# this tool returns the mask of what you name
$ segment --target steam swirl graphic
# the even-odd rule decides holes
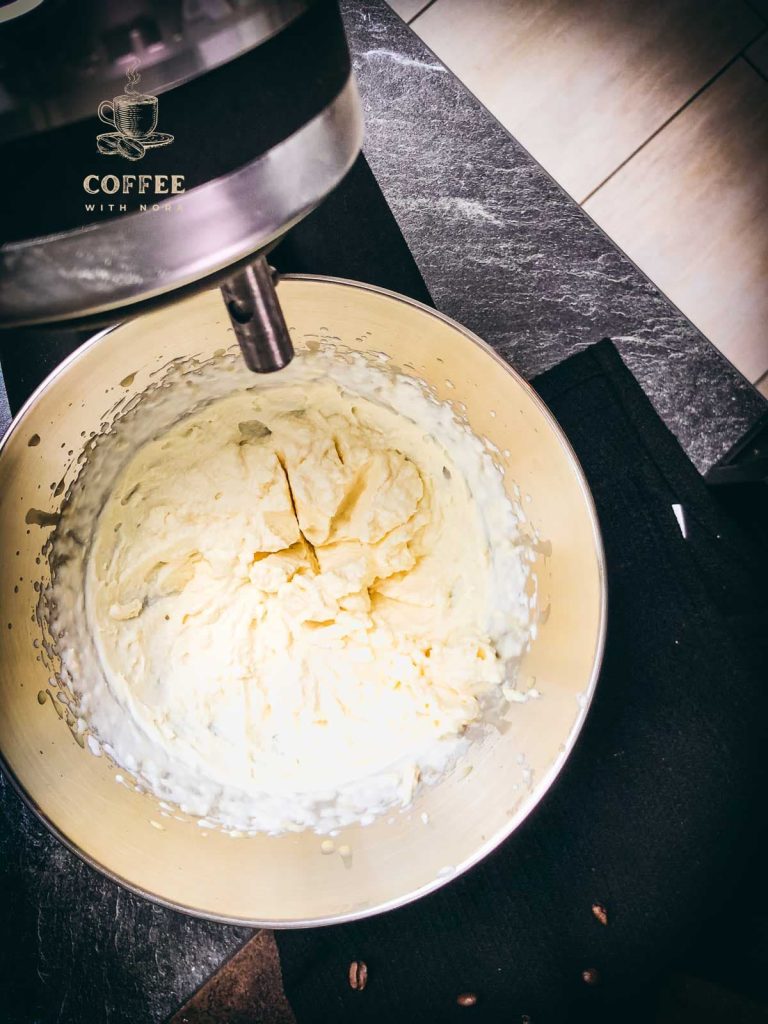
[[[137,88],[141,78],[138,69],[140,65],[138,60],[134,60],[133,64],[128,69],[126,73],[126,81],[125,94],[135,94],[139,91]]]

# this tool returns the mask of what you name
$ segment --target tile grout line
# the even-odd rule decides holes
[[[763,36],[765,31],[761,30],[760,34],[751,40],[697,90],[671,115],[596,186],[582,199],[577,202],[582,207],[606,184],[652,141],[673,121],[692,104],[713,84],[742,59],[752,68],[753,66],[745,56],[746,49]]]
[[[768,30],[766,30],[746,47],[744,48],[743,55],[745,60],[754,71],[764,79],[768,81],[768,71],[755,64],[750,58],[747,51],[763,39],[768,37]]]
[[[406,22],[409,26],[413,24],[413,22],[423,14],[437,2],[437,0],[430,0],[426,3]]]
[[[744,0],[747,7],[762,20],[766,21],[765,14],[755,2],[754,4],[754,0]],[[765,23],[768,27],[768,22]]]
[[[768,81],[768,74],[761,68],[753,63],[745,53],[744,58],[745,62],[762,78],[766,81]]]

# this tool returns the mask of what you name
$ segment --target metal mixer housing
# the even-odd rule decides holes
[[[280,368],[291,358],[292,347],[264,256],[276,241],[319,203],[344,177],[361,149],[362,118],[340,15],[335,0],[87,0],[52,0],[0,25],[0,328],[13,328],[14,345],[33,337],[39,325],[82,329],[119,321],[213,282],[220,284],[233,327],[249,366],[260,373]]]

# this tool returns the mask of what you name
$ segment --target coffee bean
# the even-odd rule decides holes
[[[145,147],[138,141],[128,138],[121,138],[118,143],[118,150],[123,157],[135,161],[141,159],[145,154]]]
[[[602,905],[597,903],[592,905],[592,912],[596,919],[604,926],[606,926],[608,922],[607,909]]]
[[[456,1000],[457,1004],[461,1007],[471,1007],[477,1004],[477,995],[474,993],[467,992],[469,993],[463,993],[458,996]]]
[[[105,135],[97,139],[97,148],[99,152],[105,155],[113,155],[120,152],[120,139],[115,135]]]
[[[366,963],[362,961],[354,961],[349,965],[348,975],[348,979],[350,987],[355,990],[361,991],[366,987],[368,978],[368,969]]]
[[[589,985],[594,985],[598,983],[600,979],[599,972],[594,968],[587,968],[582,973],[582,978],[585,983]]]

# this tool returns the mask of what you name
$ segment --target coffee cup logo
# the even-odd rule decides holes
[[[158,115],[158,100],[156,96],[141,93],[137,90],[140,79],[137,62],[127,71],[127,81],[124,93],[100,104],[98,110],[99,119],[113,127],[113,131],[97,135],[97,147],[99,152],[105,155],[119,155],[133,161],[141,159],[149,148],[156,148],[170,144],[175,139],[173,135],[157,131]]]

